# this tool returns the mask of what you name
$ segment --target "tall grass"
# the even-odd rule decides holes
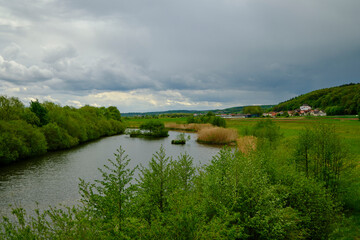
[[[170,123],[166,123],[165,126],[167,129],[176,130],[193,131],[197,132],[203,129],[211,128],[214,127],[210,124],[209,123],[205,124],[199,124],[195,123],[187,124],[180,124],[172,122],[168,122]]]
[[[257,144],[256,145],[257,140],[256,137],[252,136],[245,136],[237,139],[237,146],[240,151],[245,154],[248,154],[253,151],[256,150]]]
[[[234,129],[228,129],[217,127],[212,127],[210,128],[205,128],[201,129],[198,133],[198,139],[196,139],[200,142],[214,144],[226,144],[235,143],[238,136],[237,131]]]

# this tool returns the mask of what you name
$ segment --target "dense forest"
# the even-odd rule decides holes
[[[174,159],[168,157],[163,147],[153,154],[148,165],[129,168],[130,159],[121,147],[101,170],[102,178],[91,183],[80,179],[79,190],[81,197],[81,205],[63,208],[53,207],[43,212],[36,210],[34,214],[28,216],[22,208],[13,209],[15,219],[11,220],[6,216],[0,224],[0,238],[9,239],[340,239],[352,239],[354,233],[359,233],[356,225],[343,215],[348,211],[359,211],[359,174],[340,137],[331,125],[321,124],[308,127],[296,138],[293,145],[284,145],[278,128],[273,121],[260,121],[250,132],[258,138],[258,149],[244,153],[224,147],[206,166],[198,167],[193,166],[193,158],[185,153]]]
[[[85,106],[78,109],[67,106],[63,107],[51,102],[40,103],[39,101],[31,101],[28,108],[17,98],[13,97],[0,96],[0,165],[27,158],[43,154],[48,151],[70,148],[81,143],[99,138],[103,136],[108,136],[123,133],[125,129],[125,125],[121,121],[121,116],[119,110],[115,107],[111,106],[107,108],[103,107],[98,108],[90,106]]]
[[[305,94],[296,97],[284,102],[280,103],[272,108],[275,111],[281,111],[294,110],[299,108],[303,104],[307,104],[314,108],[318,108],[324,110],[329,115],[346,115],[357,114],[360,110],[360,84],[351,83],[351,84],[342,85],[337,87],[327,88],[318,90]]]

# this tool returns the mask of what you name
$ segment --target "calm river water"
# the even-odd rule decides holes
[[[131,138],[126,135],[122,135],[110,137],[82,145],[73,149],[64,151],[50,153],[44,156],[26,161],[19,162],[7,167],[0,168],[0,215],[9,215],[11,209],[8,204],[25,208],[28,212],[36,207],[36,201],[40,209],[46,209],[49,205],[56,206],[60,204],[71,205],[76,204],[79,198],[78,189],[79,177],[88,181],[92,181],[101,177],[97,168],[102,168],[109,158],[114,159],[114,153],[121,145],[131,160],[130,164],[130,168],[140,164],[146,166],[151,159],[152,155],[163,145],[167,155],[176,158],[182,153],[187,152],[194,158],[194,165],[206,164],[219,151],[218,147],[203,145],[196,142],[196,134],[190,133],[186,133],[192,137],[185,145],[172,145],[170,140],[175,139],[178,132],[169,131],[170,137],[156,140],[149,140],[141,138]]]

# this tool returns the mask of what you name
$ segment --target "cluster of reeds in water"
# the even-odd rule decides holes
[[[201,129],[198,133],[198,141],[201,142],[215,144],[233,144],[237,141],[238,135],[237,130],[233,129],[229,129],[218,127],[210,127],[212,128],[207,128]]]
[[[197,132],[198,137],[197,141],[204,143],[213,144],[223,145],[224,144],[237,145],[238,149],[243,153],[247,154],[256,149],[256,145],[257,141],[256,137],[252,136],[247,136],[239,137],[236,129],[228,129],[220,127],[215,127],[210,124],[199,124],[193,123],[189,124],[167,123],[164,125],[169,129],[187,131],[192,131]]]

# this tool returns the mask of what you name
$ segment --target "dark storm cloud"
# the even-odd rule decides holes
[[[312,90],[360,81],[360,31],[358,25],[360,4],[359,0],[318,0],[314,1],[264,0],[187,0],[179,1],[157,0],[152,1],[136,0],[129,1],[121,0],[96,1],[92,0],[69,0],[57,1],[37,0],[30,2],[18,0],[10,1],[0,1],[0,29],[4,29],[0,43],[5,61],[8,65],[10,58],[16,59],[15,63],[21,65],[23,74],[16,73],[9,68],[3,68],[1,78],[21,86],[27,77],[35,81],[37,75],[42,79],[54,78],[46,83],[52,89],[75,91],[135,91],[140,94],[139,89],[148,89],[147,95],[155,95],[161,91],[171,90],[185,98],[171,101],[171,93],[163,97],[169,97],[169,104],[175,101],[178,107],[200,104],[204,102],[227,105],[245,103],[275,103]],[[35,74],[29,74],[31,66]]]

